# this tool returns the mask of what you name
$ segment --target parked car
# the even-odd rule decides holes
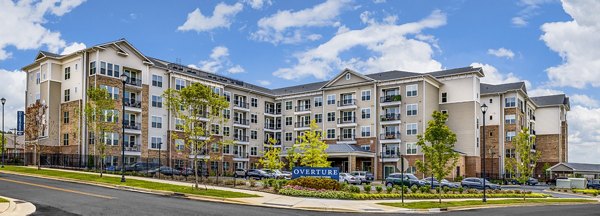
[[[409,187],[416,186],[424,186],[426,183],[420,180],[415,176],[412,174],[407,174],[405,173],[403,177],[401,173],[392,173],[386,178],[385,185],[387,186],[400,185],[404,185]]]
[[[257,169],[250,169],[249,171],[248,169],[247,175],[246,173],[247,178],[253,178],[261,180],[262,179],[267,178],[271,178],[272,176],[272,175],[263,170]]]
[[[158,163],[151,163],[141,162],[137,162],[128,166],[125,166],[125,171],[133,171],[138,172],[150,170],[158,168]]]
[[[442,187],[454,188],[458,188],[460,186],[456,183],[454,183],[449,181],[443,178],[441,182],[436,180],[438,179],[433,178],[434,186],[433,188],[439,187],[441,183],[441,188]],[[431,186],[431,181],[432,177],[428,177],[421,180],[424,181],[425,185],[427,185]]]
[[[236,169],[234,173],[234,178],[238,178],[240,177],[245,178],[247,173],[248,172],[244,169]]]
[[[158,173],[159,173],[162,175],[170,176],[175,175],[181,175],[181,173],[180,171],[167,166],[161,166],[160,168],[156,168],[148,171],[148,174],[154,175]]]
[[[470,178],[466,178],[461,182],[461,186],[464,188],[483,189],[483,181],[485,181],[485,188],[488,189],[501,189],[501,187],[499,185],[495,184],[493,184],[490,182],[481,178],[477,178],[471,177]]]
[[[527,185],[536,185],[540,182],[536,179],[531,177],[524,183]],[[516,185],[520,185],[520,181],[519,183],[517,179],[513,179],[509,180],[510,183]]]
[[[426,177],[428,178],[424,178],[420,180],[424,182],[426,186],[430,186],[432,188],[436,188],[440,186],[440,184],[436,179],[431,177]],[[433,178],[433,182],[432,180]]]
[[[340,173],[339,176],[339,181],[340,183],[355,184],[361,184],[361,180],[360,179],[353,176],[348,173]]]
[[[287,172],[289,173],[284,173],[283,171],[277,170],[273,170],[274,174],[274,178],[279,179],[289,179],[287,180],[291,179],[291,173]]]
[[[600,179],[591,179],[593,180],[588,180],[587,187],[589,189],[598,189],[596,190],[600,189]]]
[[[374,179],[374,177],[372,173],[365,171],[354,171],[349,174],[355,177],[360,179],[361,181],[361,183],[359,184],[366,183],[371,183]]]

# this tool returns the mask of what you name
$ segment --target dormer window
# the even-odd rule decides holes
[[[349,73],[347,73],[345,77],[346,80],[350,80],[351,78],[351,74]]]

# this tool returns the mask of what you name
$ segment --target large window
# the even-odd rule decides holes
[[[102,118],[103,121],[108,122],[118,122],[119,112],[120,111],[114,110],[104,110]]]
[[[176,79],[175,82],[175,89],[177,90],[181,90],[181,89],[186,87],[186,84],[185,80],[181,79]]]
[[[151,122],[152,128],[162,128],[162,117],[158,116],[152,116],[151,118],[152,120],[152,124]]]
[[[258,99],[256,98],[251,98],[251,106],[254,107],[258,107]]]
[[[406,87],[406,91],[407,97],[414,97],[418,95],[418,90],[417,92],[418,86],[417,84],[412,84],[414,85],[407,85]]]
[[[314,116],[316,124],[317,123],[321,123],[322,121],[322,114],[315,114]]]
[[[256,156],[258,152],[257,151],[257,147],[253,146],[255,147],[251,147],[250,150],[250,155],[255,156]]]
[[[336,96],[334,95],[327,95],[327,104],[330,105],[335,104]]]
[[[117,100],[119,99],[119,88],[110,86],[102,85],[100,85],[100,88],[102,88],[106,89],[112,99]]]
[[[92,75],[96,73],[96,63],[97,62],[93,61],[91,62],[90,63],[90,75]]]
[[[507,97],[509,98],[505,98],[505,107],[515,107],[516,105],[516,98],[514,97]]]
[[[151,148],[154,149],[161,149],[162,143],[162,138],[160,137],[152,137],[151,140]]]
[[[67,133],[63,134],[63,145],[69,145],[69,135],[70,134]]]
[[[152,95],[152,107],[162,108],[162,96],[160,96]]]
[[[257,131],[255,130],[251,130],[250,133],[250,138],[255,140],[256,138],[257,140]]]
[[[292,125],[293,123],[293,118],[291,117],[286,117],[285,120],[285,125],[288,126]]]
[[[71,76],[70,67],[66,67],[64,70],[64,80],[66,80],[70,79]]]
[[[162,87],[163,83],[163,77],[159,75],[154,75],[153,73],[152,78],[152,86],[158,87]]]
[[[175,129],[181,131],[183,130],[185,123],[186,122],[182,119],[176,118],[175,121]]]
[[[361,92],[361,97],[362,101],[369,101],[371,98],[371,91],[369,90],[365,90]]]
[[[334,139],[336,136],[335,131],[337,130],[333,129],[327,129],[327,132],[326,137],[329,139]]]
[[[184,140],[182,139],[176,139],[175,142],[175,147],[177,151],[181,151],[184,150],[185,146]]]
[[[250,118],[251,123],[257,123],[257,115],[256,114],[252,114],[251,113]]]
[[[447,94],[448,93],[444,92],[441,94],[441,99],[442,101],[440,102],[445,103],[447,102]]]
[[[361,136],[364,137],[370,137],[371,135],[371,127],[369,126],[361,126]]]
[[[100,65],[100,73],[103,75],[107,74],[106,73],[106,62],[102,62],[101,60]]]
[[[70,101],[70,89],[66,89],[65,91],[64,89],[64,101],[66,102]]]
[[[321,97],[315,97],[314,100],[314,106],[317,107],[321,107],[323,103],[323,98]]]
[[[371,109],[369,108],[363,108],[361,111],[361,115],[362,119],[369,119],[371,115]]]
[[[293,108],[292,105],[292,101],[286,101],[285,104],[285,109],[287,110],[291,110]]]
[[[69,112],[63,112],[63,123],[65,124],[69,123]]]
[[[514,131],[507,131],[506,134],[506,141],[512,141],[515,136],[516,136],[516,132]]]
[[[409,104],[406,106],[407,112],[407,116],[413,116],[417,115],[418,105],[419,104]]]
[[[406,154],[410,155],[414,155],[417,154],[417,144],[415,143],[406,143]]]
[[[292,141],[292,133],[290,132],[286,132],[285,135],[285,141]]]
[[[223,129],[223,136],[230,136],[230,127],[228,126],[224,126]]]
[[[409,123],[407,124],[406,125],[406,134],[409,135],[417,135],[418,131],[417,129],[418,125],[417,123]]]
[[[516,123],[516,119],[515,115],[506,115],[505,118],[505,124],[514,124]]]
[[[330,122],[335,121],[335,112],[331,112],[327,113],[327,121]]]

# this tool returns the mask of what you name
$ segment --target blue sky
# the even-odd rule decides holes
[[[7,113],[23,108],[19,81],[25,78],[18,70],[32,61],[38,50],[47,50],[59,53],[69,49],[86,47],[125,37],[146,55],[200,68],[270,88],[299,84],[327,79],[346,67],[365,73],[387,70],[406,70],[420,72],[469,66],[482,66],[487,75],[483,82],[496,83],[526,80],[530,94],[567,93],[572,99],[572,111],[569,118],[570,124],[571,157],[574,161],[600,162],[600,113],[597,90],[600,85],[600,41],[596,35],[600,34],[600,16],[594,14],[600,10],[600,3],[593,1],[526,0],[514,1],[483,1],[453,0],[443,1],[343,0],[309,1],[250,0],[232,1],[88,1],[76,0],[68,1],[50,0],[23,2],[0,0],[0,19],[7,23],[0,26],[0,80],[14,87]]]

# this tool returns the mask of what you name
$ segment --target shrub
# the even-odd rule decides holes
[[[443,191],[443,192],[447,194],[451,189],[448,187],[442,187]]]
[[[556,189],[557,188],[553,186],[549,188],[550,190],[555,191]]]
[[[410,189],[412,193],[416,193],[419,189],[416,185],[413,185]]]
[[[333,179],[327,178],[302,177],[301,178],[297,178],[293,180],[288,181],[288,185],[296,186],[300,186],[306,188],[318,189],[333,190],[340,190],[341,187],[339,182]]]
[[[360,193],[360,188],[358,186],[354,186],[353,185],[349,186],[349,191],[352,193]]]
[[[440,193],[440,189],[441,191],[440,187],[436,187],[438,188],[435,188],[436,193]]]
[[[252,179],[250,179],[249,182],[249,186],[251,187],[255,187],[256,185],[256,180]]]
[[[476,194],[480,192],[476,189],[467,189],[467,194]]]
[[[386,190],[387,194],[391,194],[392,193],[394,188],[392,187],[386,187]]]
[[[401,186],[399,185],[395,185],[394,184],[393,189],[395,189],[397,193],[398,193],[402,192],[399,190],[401,190]]]
[[[349,184],[345,182],[340,185],[340,190],[344,191],[348,191]]]
[[[371,185],[370,184],[366,184],[366,186],[365,184],[363,188],[365,192],[365,193],[369,194],[371,191]]]
[[[378,192],[376,193],[381,193],[383,190],[382,186],[378,185],[375,187],[375,190]]]
[[[269,187],[273,187],[275,183],[276,179],[267,179],[266,182]]]
[[[430,186],[426,185],[419,188],[419,189],[421,193],[428,193],[432,192],[430,190]]]
[[[464,178],[461,176],[457,176],[459,177],[455,177],[454,181],[457,182],[461,182]]]
[[[261,183],[264,189],[267,189],[269,186],[269,182],[266,180],[262,180]]]
[[[402,186],[402,189],[405,194],[408,193],[408,186]]]
[[[234,180],[225,180],[224,183],[224,185],[234,185]]]

